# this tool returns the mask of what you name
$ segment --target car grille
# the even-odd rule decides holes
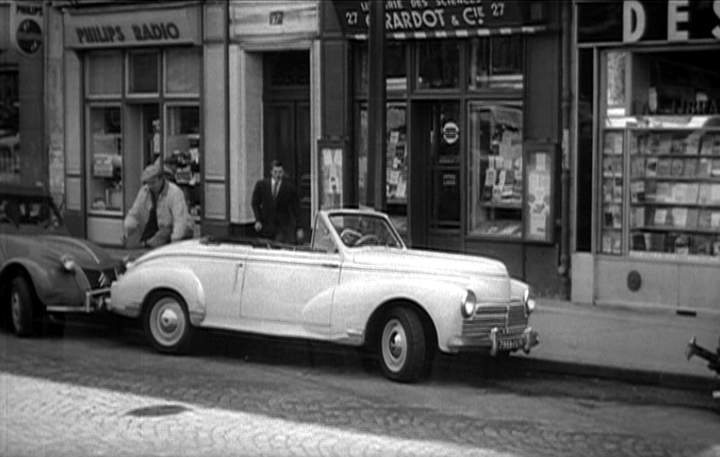
[[[92,289],[94,289],[110,287],[111,283],[116,279],[116,274],[114,269],[96,270],[87,269],[83,269],[84,274],[85,274]]]
[[[463,320],[462,334],[464,338],[468,338],[482,340],[489,340],[490,332],[492,328],[497,327],[499,331],[508,334],[519,334],[526,329],[528,322],[528,318],[525,312],[525,308],[522,302],[517,301],[506,304],[480,304],[472,318]]]

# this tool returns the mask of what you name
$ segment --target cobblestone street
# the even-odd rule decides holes
[[[288,351],[286,343],[204,334],[202,348],[188,357],[167,357],[152,352],[133,329],[109,335],[105,328],[71,327],[62,339],[18,339],[0,332],[0,452],[3,456],[192,455],[339,456],[471,456],[720,456],[720,416],[705,392],[680,391],[590,380],[533,375],[507,376],[466,371],[457,365],[466,359],[436,367],[436,374],[424,383],[411,385],[391,383],[375,373],[366,373],[352,350],[312,349],[295,342]]]

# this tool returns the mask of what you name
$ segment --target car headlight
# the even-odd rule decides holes
[[[61,257],[60,261],[63,269],[67,272],[74,272],[77,267],[77,265],[75,261],[70,255],[66,254]]]
[[[464,318],[469,318],[473,316],[475,312],[477,301],[475,295],[472,291],[468,290],[462,303],[461,304],[461,313]]]
[[[535,307],[535,300],[531,298],[530,297],[530,292],[529,288],[524,289],[523,297],[523,301],[525,308],[526,312],[528,315],[532,313],[534,311]]]

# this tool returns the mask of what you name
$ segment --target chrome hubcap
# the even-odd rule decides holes
[[[383,360],[388,369],[395,372],[400,371],[403,367],[405,363],[407,355],[407,338],[404,327],[397,319],[391,319],[385,326],[383,333],[381,342],[382,346],[382,354]]]
[[[172,346],[178,343],[184,334],[187,323],[183,311],[182,307],[174,298],[166,297],[157,302],[152,309],[150,317],[150,328],[153,338],[160,344],[164,346]]]

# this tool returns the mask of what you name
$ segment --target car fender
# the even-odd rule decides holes
[[[22,268],[29,276],[36,294],[41,303],[46,306],[55,305],[63,305],[83,303],[84,296],[81,284],[88,286],[87,281],[82,274],[83,281],[79,282],[77,270],[74,274],[61,271],[59,267],[54,265],[44,265],[32,259],[21,257],[16,257],[7,260],[2,266],[0,276],[2,284],[9,284],[10,278],[9,274],[15,268]]]
[[[415,278],[409,279],[399,275],[397,277],[369,280],[360,278],[340,284],[335,292],[331,317],[331,330],[339,336],[343,333],[352,338],[354,336],[364,343],[367,323],[372,315],[380,306],[393,301],[412,301],[428,314],[435,328],[438,339],[438,345],[441,350],[447,351],[447,342],[450,337],[459,334],[463,320],[460,313],[461,304],[468,290],[459,283],[423,278]]]
[[[111,300],[110,309],[121,314],[131,317],[139,317],[142,311],[142,307],[152,292],[161,289],[169,289],[179,294],[186,302],[191,323],[198,326],[206,316],[206,307],[204,290],[200,281],[191,269],[177,266],[177,264],[169,265],[148,262],[137,266],[128,271],[117,281],[111,286]]]

